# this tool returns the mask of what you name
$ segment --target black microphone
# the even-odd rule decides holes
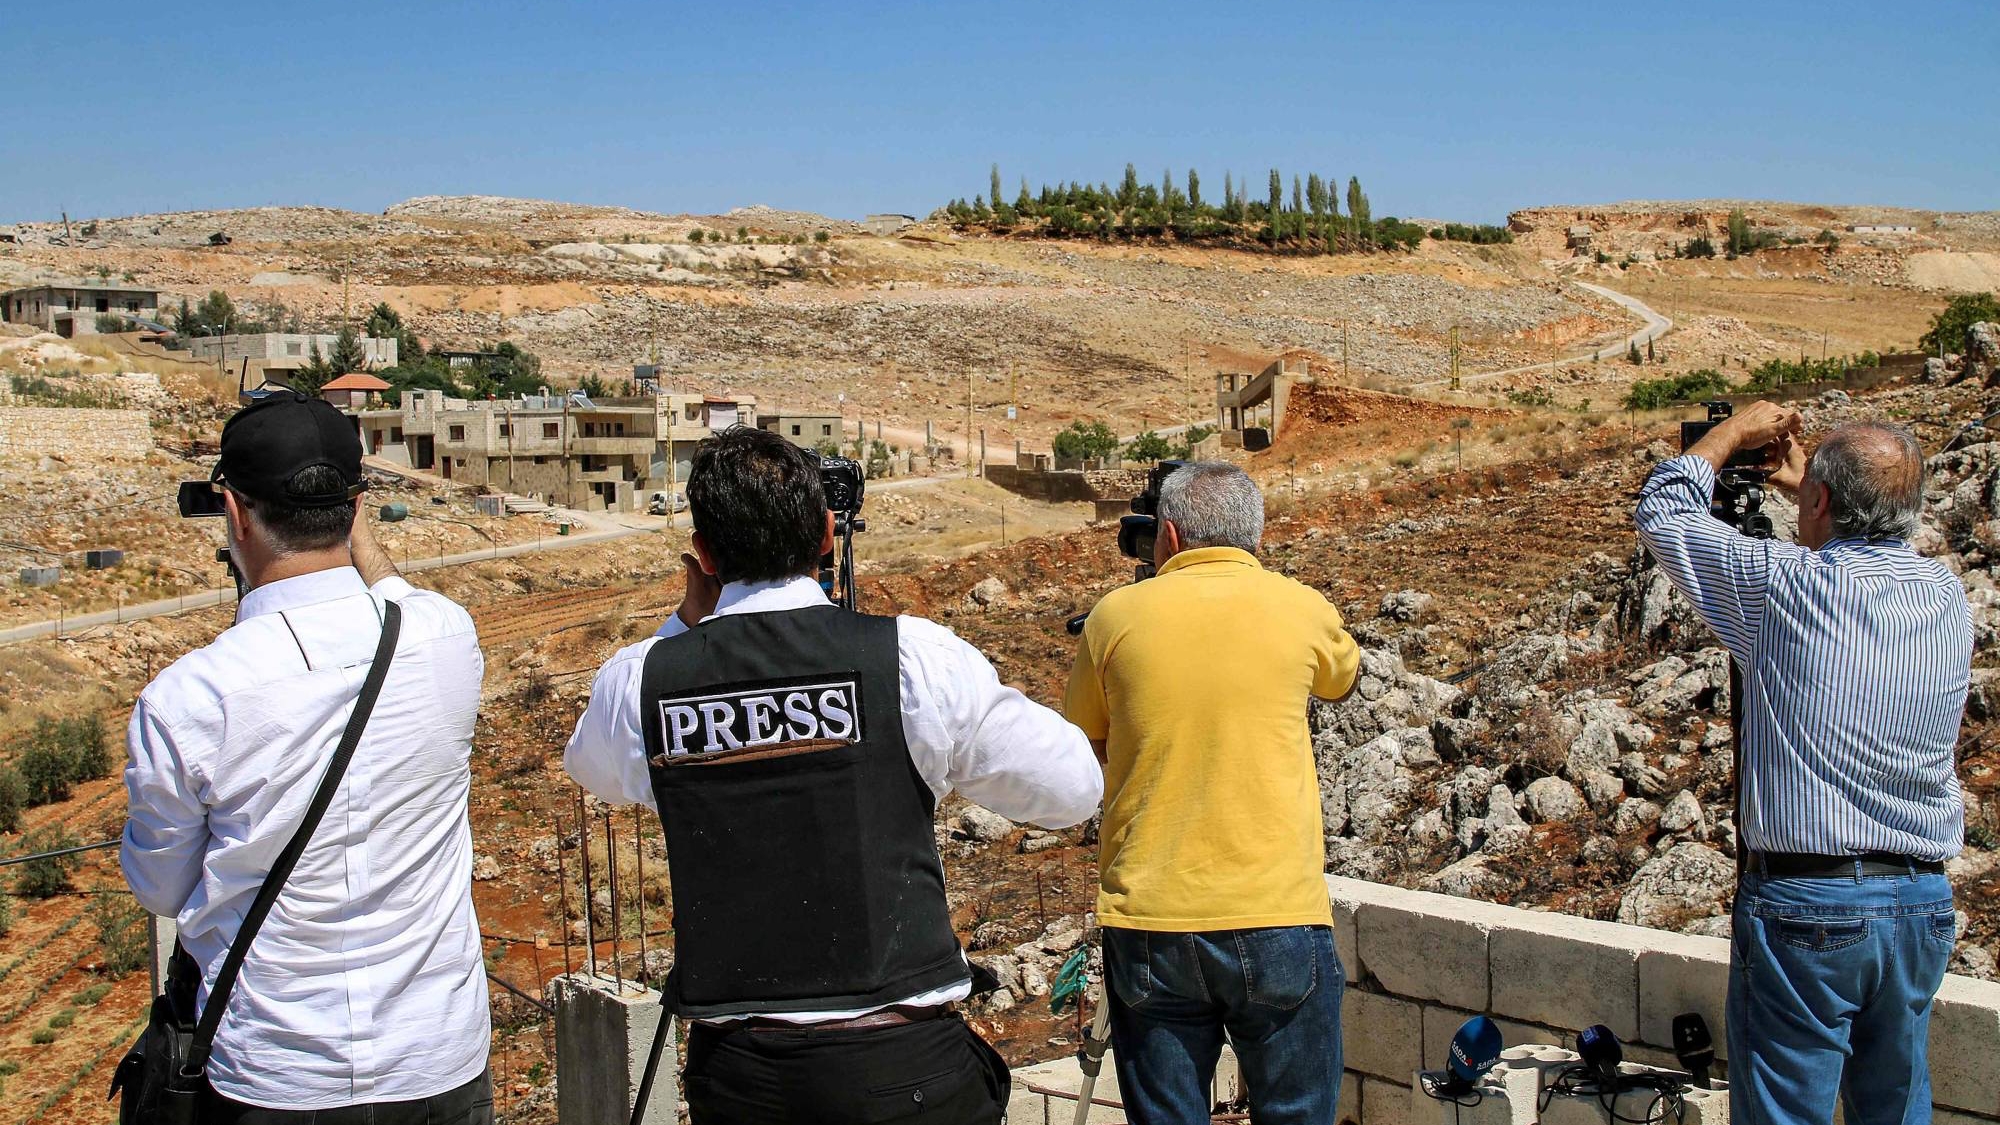
[[[1689,1012],[1676,1016],[1672,1022],[1672,1033],[1675,1052],[1680,1065],[1689,1072],[1696,1088],[1711,1089],[1710,1073],[1715,1057],[1712,1037],[1703,1017],[1697,1013]]]
[[[1583,1066],[1594,1073],[1606,1083],[1616,1083],[1619,1078],[1619,1067],[1622,1060],[1622,1049],[1616,1035],[1606,1025],[1598,1024],[1583,1030],[1578,1037],[1578,1050]]]

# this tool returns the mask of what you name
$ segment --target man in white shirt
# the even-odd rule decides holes
[[[695,527],[685,600],[657,636],[620,651],[601,670],[564,758],[569,773],[604,801],[655,805],[667,834],[677,951],[666,1000],[689,1025],[684,1091],[694,1125],[853,1125],[881,1121],[974,1125],[1000,1121],[1009,1084],[1004,1063],[952,1009],[971,992],[970,973],[950,920],[933,832],[934,807],[952,789],[1009,818],[1060,828],[1089,818],[1101,797],[1102,776],[1083,733],[1000,682],[990,663],[948,630],[922,619],[865,616],[830,604],[813,574],[834,540],[817,456],[768,431],[734,428],[702,444],[687,484]]]
[[[470,892],[469,757],[483,668],[473,623],[461,607],[400,578],[360,513],[361,451],[353,424],[325,402],[288,392],[245,407],[225,426],[214,486],[222,493],[230,552],[246,589],[234,625],[208,645],[179,659],[142,691],[128,728],[128,817],[120,858],[129,886],[148,911],[177,918],[181,943],[202,970],[202,1002],[263,879],[298,827],[352,710],[379,638],[384,601],[401,605],[401,634],[384,686],[332,803],[250,949],[216,1037],[198,1119],[230,1125],[488,1123],[493,1115],[486,1065],[490,1028],[481,948]]]

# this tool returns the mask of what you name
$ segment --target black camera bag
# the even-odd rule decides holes
[[[384,601],[382,636],[338,746],[322,777],[302,821],[261,886],[227,954],[198,1021],[192,1018],[200,968],[177,941],[162,994],[154,998],[147,1026],[118,1065],[107,1098],[120,1098],[119,1125],[194,1125],[197,1100],[204,1086],[213,1040],[249,948],[331,802],[359,742],[387,674],[400,632],[401,610],[394,601]]]

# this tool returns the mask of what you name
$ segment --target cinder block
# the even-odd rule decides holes
[[[631,981],[616,981],[593,974],[575,973],[554,978],[547,988],[555,1009],[558,1087],[556,1116],[562,1125],[628,1120],[656,1031],[660,1028],[661,994]],[[647,1125],[671,1125],[679,1119],[673,1029],[670,1025],[643,1122]]]
[[[1713,1089],[1691,1089],[1683,1092],[1683,1117],[1679,1125],[1730,1125],[1730,1107],[1726,1083],[1716,1082]]]
[[[1406,891],[1361,904],[1356,920],[1359,957],[1366,971],[1391,993],[1477,1011],[1489,1008],[1488,949],[1489,931],[1521,911],[1448,896]]]
[[[1393,997],[1351,988],[1345,996],[1342,1015],[1344,1066],[1381,1078],[1407,1079],[1408,1074],[1422,1068],[1423,1031],[1420,1005]],[[1364,1102],[1364,1111],[1371,1109]]]
[[[1554,914],[1518,911],[1488,934],[1493,1011],[1509,1017],[1562,1028],[1581,1028],[1602,1022],[1623,1041],[1638,1038],[1638,961],[1644,932],[1635,928]]]
[[[1661,1048],[1672,1048],[1672,1020],[1684,1012],[1697,1012],[1707,1021],[1718,1058],[1726,1057],[1726,1002],[1731,947],[1727,939],[1660,933],[1639,956],[1639,1041]]]
[[[1039,1123],[1045,1119],[1067,1125],[1075,1120],[1076,1098],[1045,1095],[1036,1090],[1053,1090],[1072,1095],[1079,1094],[1083,1078],[1078,1060],[1071,1056],[1014,1070],[1007,1117],[1010,1122]],[[1088,1125],[1113,1125],[1128,1119],[1124,1110],[1117,1105],[1120,1101],[1113,1054],[1108,1050],[1092,1093],[1093,1102],[1104,1101],[1113,1105],[1093,1105],[1086,1118]]]
[[[1372,1076],[1362,1078],[1362,1099],[1363,1125],[1430,1125],[1426,1122],[1413,1122],[1409,1116],[1409,1090],[1401,1084],[1382,1080]]]
[[[1929,1055],[1934,1103],[1954,1109],[1992,1117],[2000,1116],[2000,984],[1950,974],[1946,977],[1936,997],[1930,1024]]]

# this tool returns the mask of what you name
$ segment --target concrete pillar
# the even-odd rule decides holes
[[[557,1119],[560,1125],[611,1125],[628,1121],[662,1012],[660,993],[630,980],[618,981],[596,974],[574,973],[553,978],[547,992],[556,1013]],[[670,1025],[644,1120],[647,1125],[675,1125],[678,1119],[677,1070],[674,1030]]]
[[[152,996],[157,996],[162,993],[166,979],[168,963],[174,950],[177,937],[177,922],[174,918],[148,914],[148,929],[150,949],[149,967],[151,976]]]

